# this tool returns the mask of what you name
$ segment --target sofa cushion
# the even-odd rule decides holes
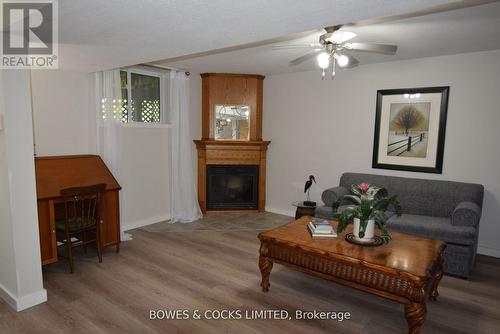
[[[474,227],[466,226],[455,226],[451,224],[451,218],[434,217],[419,215],[404,214],[401,216],[392,216],[387,222],[387,228],[390,230],[414,235],[426,238],[442,240],[446,242],[464,245],[473,245],[475,241],[476,230]]]

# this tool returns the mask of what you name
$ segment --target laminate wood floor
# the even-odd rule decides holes
[[[271,274],[271,287],[269,293],[261,293],[259,270],[257,264],[259,243],[257,233],[288,222],[291,218],[269,213],[262,214],[211,216],[190,224],[176,224],[160,223],[130,231],[134,239],[123,243],[119,255],[110,249],[105,252],[101,265],[90,249],[88,254],[76,254],[75,274],[71,275],[65,262],[44,268],[44,283],[48,293],[48,302],[18,313],[14,312],[0,300],[0,333],[248,333],[407,333],[407,328],[402,305],[365,293],[276,265]],[[473,278],[466,280],[445,276],[440,285],[440,296],[437,302],[428,302],[428,316],[421,333],[500,333],[500,259],[479,256]],[[352,320],[217,320],[149,320],[150,309],[223,310],[285,310],[292,314],[297,310],[349,311]]]

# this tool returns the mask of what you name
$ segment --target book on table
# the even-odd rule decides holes
[[[332,225],[327,221],[325,220],[321,220],[323,221],[312,221],[308,223],[307,228],[312,237],[336,237],[337,235]]]

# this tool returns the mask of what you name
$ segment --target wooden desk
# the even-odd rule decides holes
[[[120,237],[119,192],[121,187],[113,176],[100,157],[96,155],[77,155],[73,156],[35,157],[35,164],[39,228],[42,265],[58,262],[55,226],[56,217],[61,217],[63,207],[57,204],[60,200],[60,190],[65,188],[87,186],[102,183],[107,184],[103,210],[103,218],[101,224],[101,238],[103,247],[115,246],[117,252],[119,251]]]

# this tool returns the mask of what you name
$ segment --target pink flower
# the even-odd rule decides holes
[[[369,189],[370,185],[367,183],[360,183],[358,187],[361,192],[365,192]]]

